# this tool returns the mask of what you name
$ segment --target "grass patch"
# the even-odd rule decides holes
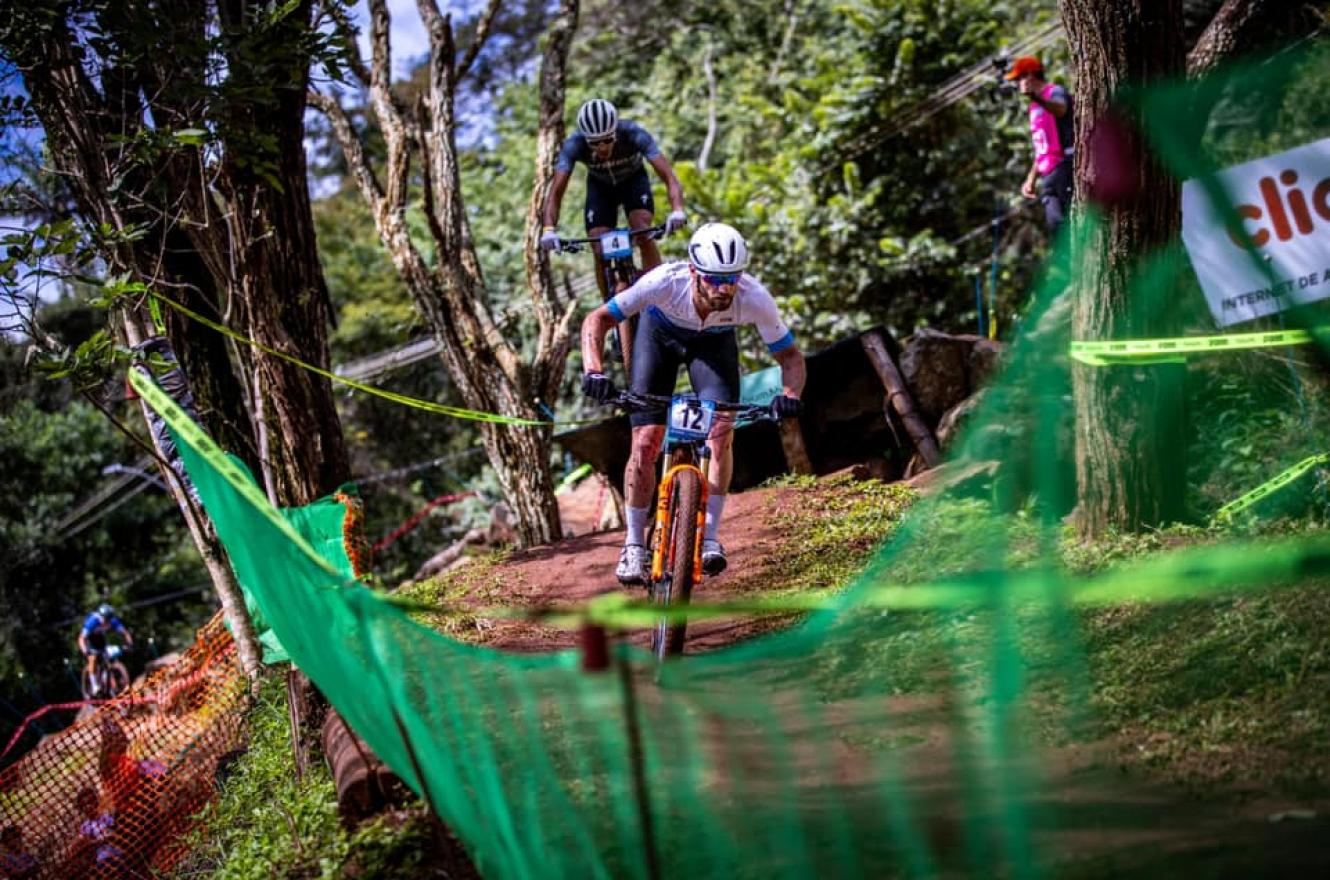
[[[404,601],[437,608],[412,612],[411,617],[417,622],[459,641],[483,644],[487,637],[488,626],[485,620],[463,606],[463,598],[480,606],[502,605],[503,585],[511,581],[512,573],[503,571],[503,564],[511,554],[510,549],[500,549],[474,558],[464,566],[432,578],[405,584],[394,593],[394,597]]]
[[[1215,601],[1107,609],[1084,615],[1085,635],[1095,686],[1094,703],[1104,731],[1118,733],[1126,759],[1162,770],[1170,777],[1189,784],[1267,781],[1294,795],[1330,792],[1330,581],[1308,581],[1298,587]]]
[[[250,744],[224,783],[219,797],[201,814],[199,824],[190,841],[191,852],[176,875],[224,880],[250,880],[257,877],[302,880],[309,878],[413,878],[439,876],[428,862],[435,825],[422,807],[387,814],[350,831],[342,826],[337,813],[334,782],[324,761],[312,762],[302,785],[295,783],[284,687],[281,676],[272,675],[263,684],[260,697],[249,714]]]
[[[1288,587],[1181,602],[1070,609],[1031,606],[1013,610],[1004,650],[1018,652],[1027,721],[1045,742],[1109,738],[1117,741],[1122,762],[1201,789],[1229,783],[1266,786],[1296,796],[1330,792],[1330,580],[1308,578]],[[1082,542],[1063,529],[1042,530],[1027,512],[1001,515],[979,500],[942,500],[917,507],[901,531],[903,550],[883,563],[878,576],[892,583],[925,582],[955,571],[1002,567],[1011,572],[1037,564],[1047,547],[1059,569],[1084,576],[1188,547],[1221,543],[1236,537],[1231,530],[1182,526]],[[897,614],[880,621],[873,656],[892,671],[890,693],[924,693],[947,682],[971,701],[985,703],[997,687],[994,663],[999,651],[1000,611],[976,610]],[[1325,533],[1316,521],[1277,520],[1243,528],[1247,537],[1276,539]]]
[[[828,589],[849,583],[864,567],[872,552],[888,538],[918,496],[913,489],[898,483],[889,484],[874,480],[860,482],[847,474],[829,478],[788,475],[765,484],[771,488],[798,489],[797,504],[785,504],[770,515],[771,521],[790,537],[790,543],[781,549],[782,582],[780,592],[801,592],[813,589]]]

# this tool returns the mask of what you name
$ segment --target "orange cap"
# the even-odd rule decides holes
[[[1028,73],[1035,73],[1042,76],[1043,72],[1043,66],[1038,58],[1031,56],[1022,56],[1015,59],[1010,70],[1005,75],[1005,80],[1015,80]]]

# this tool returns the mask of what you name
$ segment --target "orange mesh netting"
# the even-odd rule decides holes
[[[0,773],[0,876],[30,878],[133,878],[171,867],[183,854],[183,830],[215,791],[219,764],[243,745],[243,728],[234,719],[246,692],[232,640],[219,614],[200,630],[194,643],[174,665],[153,673],[118,698],[103,703],[67,729],[43,739],[30,753]]]

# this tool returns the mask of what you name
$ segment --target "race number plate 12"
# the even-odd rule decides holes
[[[676,438],[686,440],[704,440],[710,432],[715,409],[714,401],[702,401],[692,398],[675,397],[671,404],[669,418],[669,433]]]

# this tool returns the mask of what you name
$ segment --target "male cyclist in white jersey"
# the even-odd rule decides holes
[[[562,200],[575,165],[579,161],[587,166],[585,225],[587,236],[595,238],[617,226],[618,212],[622,206],[630,229],[647,229],[654,223],[654,202],[643,160],[650,164],[665,184],[672,209],[665,222],[666,234],[682,228],[686,222],[682,187],[670,163],[647,131],[632,121],[619,119],[616,108],[607,100],[596,98],[583,104],[577,115],[577,131],[565,140],[559,155],[543,213],[544,228],[540,240],[541,247],[555,251],[561,246],[557,226]],[[643,270],[648,271],[661,263],[661,257],[655,242],[648,236],[637,236],[636,241],[640,249]],[[596,276],[604,300],[614,292],[605,289],[599,247],[594,247]]]
[[[782,393],[771,402],[772,411],[779,419],[798,416],[802,408],[800,397],[806,378],[805,361],[767,288],[744,271],[748,263],[748,247],[736,229],[722,223],[707,223],[696,231],[689,242],[689,261],[662,264],[587,316],[582,325],[583,394],[601,404],[614,399],[617,390],[603,372],[602,352],[605,336],[616,323],[641,312],[642,322],[633,347],[631,387],[636,394],[672,395],[680,365],[687,367],[694,391],[702,398],[737,404],[740,390],[736,327],[752,323],[781,368]],[[665,411],[632,412],[632,448],[624,479],[627,508],[627,533],[615,575],[624,584],[645,583],[648,558],[644,541],[655,487],[655,462],[665,435]],[[702,568],[707,575],[718,575],[728,563],[717,534],[732,473],[732,423],[718,419],[708,443],[711,450],[708,500],[702,546]]]

